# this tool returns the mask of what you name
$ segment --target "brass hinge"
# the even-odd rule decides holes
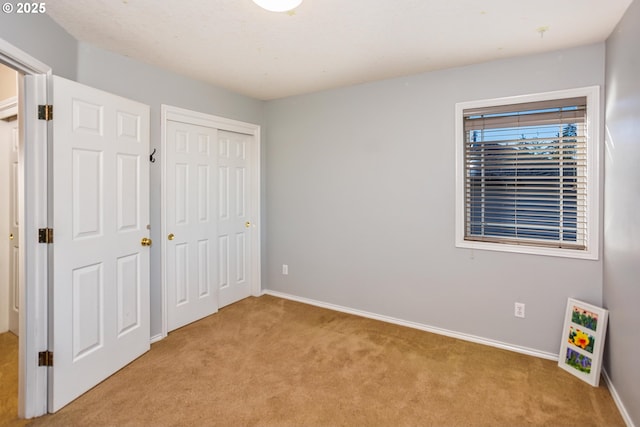
[[[38,119],[40,120],[44,120],[49,121],[53,119],[53,106],[51,105],[39,105],[38,108]]]
[[[48,351],[43,351],[38,353],[38,366],[46,366],[48,367],[53,366],[53,352],[46,350]]]
[[[49,244],[53,243],[53,229],[51,228],[42,228],[38,230],[39,243],[45,243]]]

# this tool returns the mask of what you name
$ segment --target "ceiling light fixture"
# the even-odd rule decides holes
[[[253,0],[256,4],[266,10],[274,12],[286,12],[294,9],[299,6],[302,2],[302,0]]]

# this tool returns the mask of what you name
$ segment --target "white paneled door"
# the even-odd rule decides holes
[[[165,277],[167,290],[167,315],[168,331],[173,330],[216,312],[218,308],[216,283],[217,273],[216,255],[217,229],[215,204],[216,198],[216,169],[217,129],[174,121],[168,121],[166,127],[165,193],[166,201],[165,219],[166,235]]]
[[[132,101],[60,78],[53,77],[53,102],[54,108],[52,154],[53,216],[53,279],[50,297],[50,348],[53,352],[55,362],[49,372],[49,412],[56,411],[148,350],[150,346],[149,285],[150,240],[149,235],[149,107]]]
[[[19,248],[20,233],[19,214],[18,210],[20,205],[19,194],[20,194],[19,171],[19,150],[18,124],[17,120],[12,123],[10,134],[10,172],[9,217],[10,224],[9,227],[10,250],[9,255],[9,330],[18,336],[19,332],[19,296],[20,282],[19,265],[20,261]]]
[[[254,227],[251,215],[252,209],[251,184],[251,161],[253,136],[229,131],[218,130],[218,201],[217,205],[218,221],[218,266],[219,306],[222,307],[247,297],[251,294],[252,248],[251,239]]]

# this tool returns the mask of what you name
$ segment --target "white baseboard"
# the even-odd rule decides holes
[[[462,340],[487,345],[493,347],[507,350],[540,358],[557,361],[558,359],[558,354],[550,353],[525,347],[518,346],[477,336],[448,330],[427,325],[395,318],[374,313],[359,310],[306,298],[266,289],[262,293],[269,295],[337,311],[355,315],[411,328],[442,335]]]
[[[150,343],[152,344],[161,340],[165,337],[163,336],[161,333],[151,337],[150,339]]]
[[[628,427],[636,427],[632,420],[621,399],[606,370],[602,368],[602,373],[604,381],[608,388],[615,403],[618,408],[623,419],[627,426]]]

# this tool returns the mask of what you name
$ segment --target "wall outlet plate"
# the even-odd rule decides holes
[[[523,303],[516,302],[515,304],[514,313],[515,317],[524,318],[525,318],[525,304]]]

